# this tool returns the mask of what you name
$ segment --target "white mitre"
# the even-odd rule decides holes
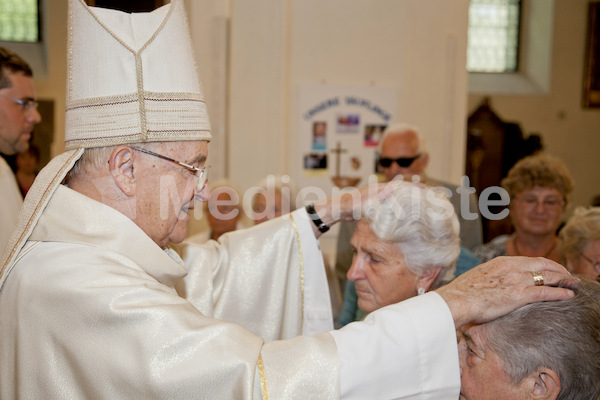
[[[176,0],[150,13],[129,13],[87,6],[84,0],[69,0],[68,27],[68,70],[66,112],[65,152],[55,158],[40,172],[25,201],[15,230],[3,254],[0,273],[0,287],[54,192],[86,148],[90,148],[147,142],[199,140],[211,140],[211,134],[207,111],[196,68],[188,25],[182,0]]]

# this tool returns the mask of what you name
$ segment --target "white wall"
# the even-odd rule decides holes
[[[410,0],[327,0],[232,0],[231,11],[229,136],[229,177],[244,190],[270,173],[287,173],[291,139],[295,133],[295,88],[301,83],[325,83],[335,85],[383,86],[396,88],[398,92],[397,116],[420,127],[427,138],[427,146],[432,158],[429,173],[433,176],[458,182],[463,173],[464,154],[467,76],[465,70],[468,1]]]
[[[484,94],[470,95],[466,106],[466,76],[464,72],[468,0],[186,0],[200,77],[203,82],[216,137],[210,147],[214,178],[228,176],[243,189],[270,173],[286,173],[291,136],[294,132],[294,87],[302,83],[391,86],[398,89],[398,115],[422,127],[429,137],[428,146],[432,156],[431,175],[456,181],[463,171],[465,121],[467,113],[477,106]],[[554,14],[549,93],[533,95],[492,95],[492,105],[504,120],[521,122],[524,132],[541,132],[549,151],[563,158],[575,177],[574,204],[587,205],[594,194],[600,192],[599,162],[600,136],[600,110],[581,108],[587,0],[554,0]],[[52,148],[53,156],[63,152],[66,66],[67,1],[43,1],[45,45],[36,49],[25,49],[12,43],[2,42],[34,63],[36,89],[40,98],[55,100],[55,141]]]
[[[465,67],[468,0],[186,0],[193,41],[215,135],[210,147],[213,178],[229,177],[244,190],[270,173],[286,173],[294,129],[294,88],[303,83],[326,83],[338,85],[370,85],[396,87],[398,92],[398,116],[422,127],[428,138],[428,148],[432,155],[430,175],[457,182],[463,171],[465,119],[485,95],[492,95],[492,106],[506,121],[518,121],[526,133],[538,132],[543,135],[548,151],[564,159],[576,179],[574,205],[587,205],[593,195],[600,192],[600,176],[596,172],[600,166],[600,109],[582,109],[581,104],[587,8],[588,0],[554,0],[549,92],[535,95],[503,95],[488,93],[467,96]],[[37,49],[25,49],[10,43],[2,43],[34,63],[36,89],[41,99],[55,99],[55,141],[52,148],[53,156],[63,152],[66,66],[67,1],[43,1],[45,44]]]
[[[420,127],[427,139],[427,149],[431,155],[429,175],[458,183],[464,168],[467,84],[466,59],[468,0],[441,1],[437,0],[230,0],[187,1],[189,18],[201,76],[209,105],[215,138],[209,147],[213,178],[227,177],[242,190],[252,186],[269,174],[290,174],[289,159],[294,143],[298,85],[306,83],[391,87],[397,89],[398,103],[396,114],[402,119]],[[222,26],[228,19],[227,56],[226,66],[222,65],[223,34],[215,25]],[[196,222],[191,225],[191,233],[197,232],[203,225]],[[326,236],[335,241],[335,232]]]
[[[466,102],[465,48],[468,0],[441,1],[437,0],[230,0],[187,0],[186,5],[201,78],[206,95],[215,136],[210,148],[214,178],[229,177],[244,190],[270,173],[287,173],[291,136],[295,134],[294,113],[294,89],[300,83],[326,83],[340,85],[369,85],[395,87],[398,92],[398,116],[421,127],[427,138],[427,146],[432,156],[430,175],[458,182],[463,172]],[[45,18],[44,32],[46,40],[44,46],[28,53],[17,46],[6,45],[28,58],[41,59],[35,66],[35,81],[39,98],[55,100],[55,140],[51,154],[56,155],[63,151],[66,66],[67,1],[42,1]]]

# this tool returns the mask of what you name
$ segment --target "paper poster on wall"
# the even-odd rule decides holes
[[[388,125],[366,125],[364,133],[364,147],[378,147],[382,136],[385,129]]]
[[[310,153],[304,156],[304,170],[327,170],[327,155],[320,153]]]
[[[312,151],[322,151],[327,150],[327,121],[314,121],[312,126],[313,126],[312,133],[313,131]]]
[[[295,131],[296,137],[292,142],[291,170],[299,187],[316,186],[328,192],[335,186],[360,185],[367,184],[368,178],[376,173],[379,146],[384,129],[394,121],[397,101],[397,89],[367,86],[343,86],[307,84],[298,87],[298,123]]]
[[[358,133],[360,126],[360,114],[346,114],[342,115],[337,115],[337,133]]]

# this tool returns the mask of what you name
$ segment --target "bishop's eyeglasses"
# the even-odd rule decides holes
[[[199,193],[203,189],[207,182],[208,178],[208,169],[211,167],[207,165],[201,168],[198,168],[190,165],[170,158],[165,156],[142,148],[136,147],[130,147],[134,150],[150,155],[154,156],[173,163],[182,167],[193,173],[198,179],[196,189]]]

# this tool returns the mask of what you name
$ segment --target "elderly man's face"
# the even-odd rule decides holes
[[[137,202],[136,223],[160,246],[164,248],[171,242],[180,242],[185,239],[187,232],[187,225],[190,219],[189,210],[193,210],[195,195],[205,200],[208,196],[208,187],[196,192],[197,176],[190,171],[180,166],[162,159],[139,152],[135,152],[142,170],[137,174],[140,178],[136,194]],[[161,145],[157,153],[195,167],[203,167],[206,161],[207,151],[207,141],[189,141],[187,142],[168,142]]]
[[[382,307],[416,296],[418,287],[418,277],[408,269],[405,263],[403,254],[395,244],[383,241],[374,234],[367,221],[361,220],[357,222],[351,242],[355,252],[352,265],[347,274],[348,279],[355,282],[355,286],[358,297],[358,307],[365,312],[371,312]]]
[[[0,89],[0,152],[9,155],[15,154],[27,150],[29,145],[28,142],[30,140],[34,125],[41,121],[41,116],[35,107],[30,107],[26,108],[22,105],[15,102],[13,99],[26,101],[35,99],[35,93],[32,78],[26,76],[21,73],[13,73],[5,71],[8,78],[13,85]]]
[[[415,133],[410,131],[400,134],[395,134],[387,136],[382,144],[381,151],[381,158],[389,158],[393,159],[404,158],[412,158],[420,155],[419,140]],[[382,169],[387,181],[391,181],[396,175],[401,175],[410,181],[413,175],[419,175],[423,173],[427,164],[427,155],[422,155],[413,161],[411,165],[407,167],[401,167],[395,161],[388,167],[382,167]]]
[[[525,379],[518,384],[514,384],[504,369],[500,357],[488,347],[485,335],[486,330],[484,325],[476,325],[463,330],[459,344],[459,356],[461,375],[461,387],[460,400],[486,400],[509,399],[513,400],[528,399],[531,393],[528,386],[529,380]]]

